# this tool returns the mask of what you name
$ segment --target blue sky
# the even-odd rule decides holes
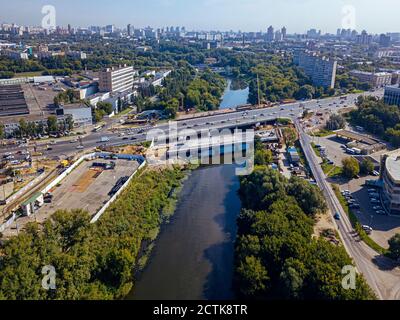
[[[125,26],[128,22],[137,27],[143,27],[149,25],[156,27],[169,26],[185,26],[189,29],[258,31],[264,30],[270,25],[277,27],[285,25],[290,33],[303,32],[312,27],[320,29],[324,32],[334,33],[341,26],[343,17],[342,10],[345,5],[354,5],[356,16],[356,26],[358,30],[366,29],[371,32],[375,33],[400,31],[399,13],[400,9],[400,0],[83,0],[15,0],[9,1],[1,0],[0,22],[15,22],[19,24],[40,25],[42,18],[41,10],[43,5],[49,4],[54,5],[57,11],[57,25],[66,25],[70,23],[74,26],[81,26],[114,24],[118,26]]]

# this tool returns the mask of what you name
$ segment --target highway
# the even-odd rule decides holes
[[[335,219],[340,236],[348,254],[352,257],[359,272],[363,274],[367,282],[374,291],[379,299],[384,300],[400,299],[400,285],[399,281],[400,273],[395,264],[389,259],[380,255],[361,241],[353,228],[349,219],[327,179],[322,169],[311,145],[311,139],[305,132],[301,124],[296,119],[295,123],[300,136],[300,141],[311,170],[318,185],[323,192],[329,207],[333,215],[338,212],[342,218],[339,221]]]
[[[253,125],[259,122],[273,120],[279,118],[284,118],[297,119],[305,108],[312,111],[325,110],[335,112],[348,105],[354,105],[355,101],[360,94],[350,94],[344,102],[339,97],[335,97],[318,100],[314,100],[283,105],[270,108],[251,110],[244,112],[236,112],[178,121],[178,129],[193,129],[197,131],[212,129],[219,129],[241,127]],[[82,139],[82,143],[84,150],[89,150],[101,145],[115,146],[146,141],[147,133],[150,129],[159,129],[168,132],[168,124],[163,123],[153,127],[148,126],[141,128],[132,129],[129,135],[122,137],[117,133],[112,133],[108,132],[109,126],[105,127],[102,131],[89,134]],[[46,151],[44,146],[38,150],[48,157],[63,156],[69,156],[83,150],[78,151],[79,142],[72,143],[68,141],[58,141],[56,145],[52,145],[52,150]],[[21,149],[18,147],[0,149],[0,155],[10,152],[14,153]],[[372,95],[382,97],[383,89],[375,92],[367,92],[362,95]],[[99,143],[102,136],[107,136],[110,140],[106,143]]]

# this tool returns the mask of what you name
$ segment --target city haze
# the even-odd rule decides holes
[[[183,25],[189,30],[225,30],[260,31],[271,25],[281,26],[285,25],[290,33],[301,33],[310,28],[320,29],[324,33],[335,33],[337,29],[342,27],[343,9],[347,6],[354,6],[356,17],[356,29],[360,31],[365,29],[372,33],[391,32],[398,31],[398,13],[400,9],[400,2],[393,0],[383,0],[378,2],[371,0],[351,0],[347,1],[339,0],[328,1],[312,0],[283,0],[279,1],[263,0],[203,0],[195,1],[173,0],[156,0],[148,2],[121,0],[116,1],[100,0],[79,1],[75,0],[67,1],[55,0],[49,1],[39,0],[35,1],[22,0],[2,3],[2,9],[0,13],[0,22],[14,22],[20,24],[40,25],[43,16],[41,10],[44,5],[53,5],[57,11],[57,25],[65,25],[70,24],[77,27],[81,26],[114,24],[119,27],[125,26],[129,23],[136,27],[144,27],[148,25],[155,27],[161,27],[171,25]],[[386,17],[377,23],[377,17]]]

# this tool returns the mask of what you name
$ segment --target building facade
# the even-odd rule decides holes
[[[396,216],[400,216],[400,150],[396,151],[383,157],[382,160],[382,178],[384,183],[383,190],[383,200],[386,208],[390,213],[392,215]]]
[[[100,91],[105,92],[122,92],[130,90],[133,88],[134,78],[134,74],[135,74],[133,66],[126,66],[118,68],[108,68],[104,70],[99,73],[99,87]]]
[[[396,105],[400,107],[400,85],[395,85],[397,86],[389,86],[385,87],[384,100],[385,103],[389,105]]]
[[[372,88],[380,88],[391,84],[392,80],[392,75],[391,73],[383,72],[374,73],[370,72],[366,72],[357,70],[350,71],[350,75],[356,78],[361,82],[365,82],[370,84]]]
[[[334,88],[335,84],[337,67],[337,61],[323,56],[319,56],[316,52],[302,51],[297,51],[294,55],[294,61],[300,68],[304,70],[305,74],[310,77],[314,85],[318,87],[330,88]]]

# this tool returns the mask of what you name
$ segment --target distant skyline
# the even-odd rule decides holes
[[[39,26],[43,17],[41,10],[44,5],[53,5],[57,11],[57,25],[65,26],[69,24],[75,27],[86,27],[92,25],[101,25],[113,24],[119,27],[124,27],[129,23],[133,26],[139,28],[149,25],[156,28],[167,26],[185,26],[187,30],[254,31],[265,31],[269,25],[273,25],[276,29],[286,25],[289,33],[303,33],[307,30],[313,28],[319,29],[324,33],[336,33],[337,28],[342,28],[343,14],[343,7],[351,5],[355,7],[355,28],[359,31],[365,29],[370,33],[400,32],[399,16],[400,6],[400,0],[278,0],[151,0],[147,1],[131,0],[15,0],[13,1],[3,1],[0,13],[0,22]]]

